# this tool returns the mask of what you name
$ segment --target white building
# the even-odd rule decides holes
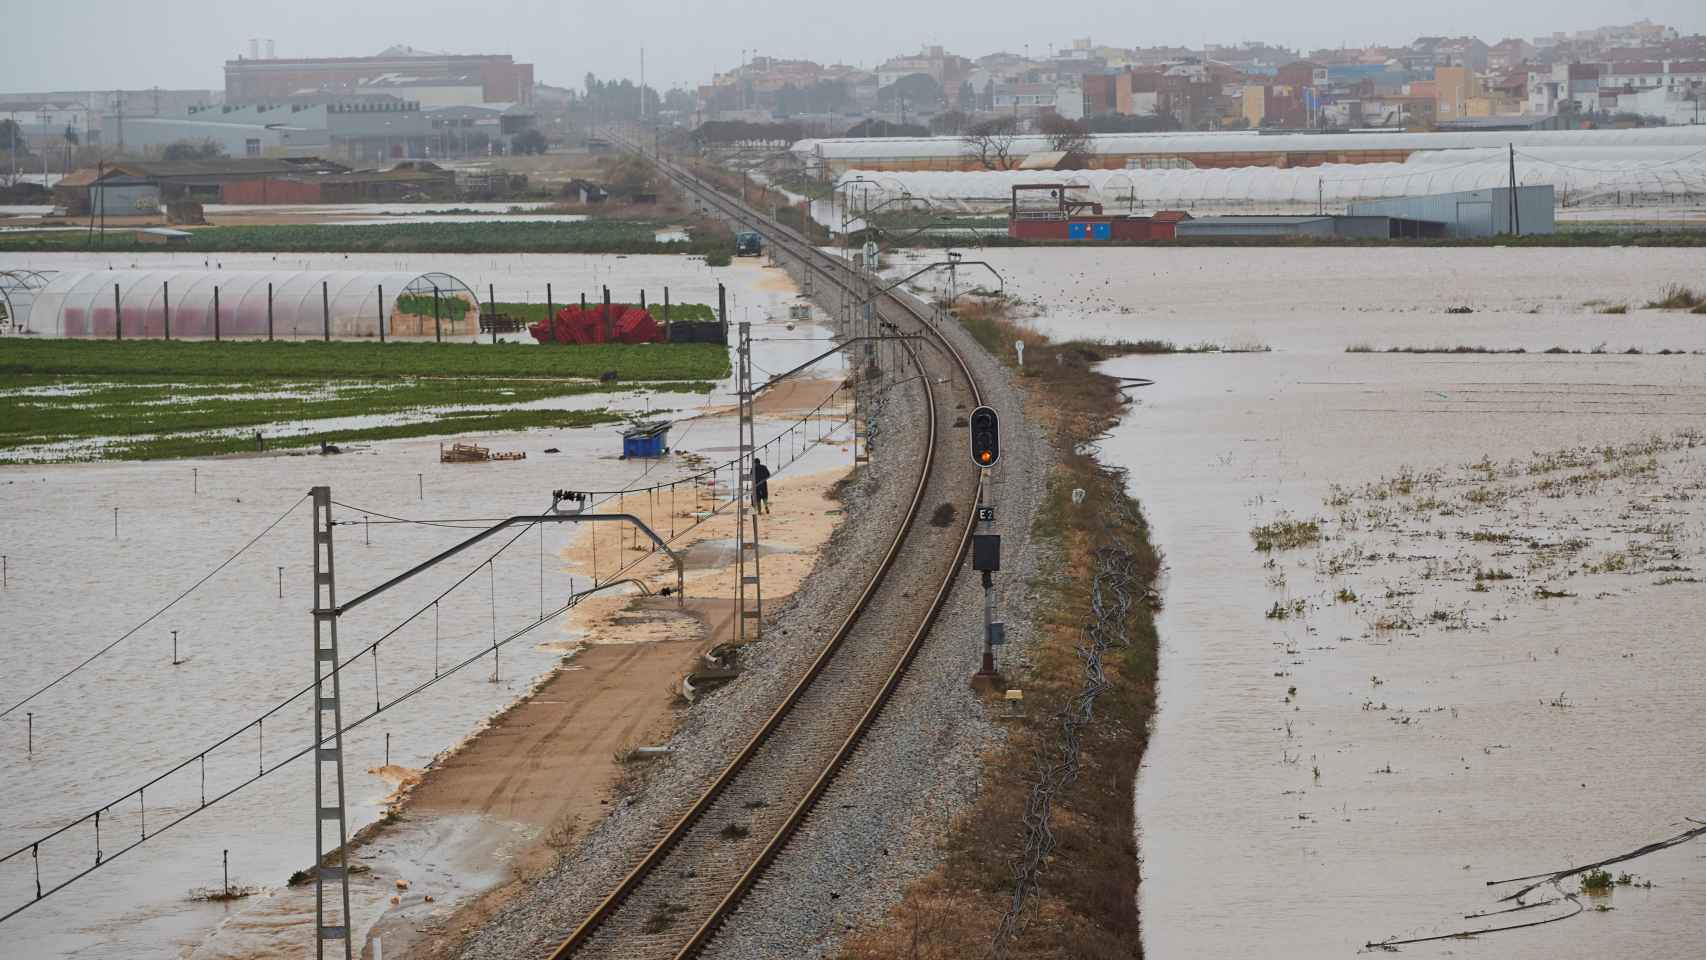
[[[1011,84],[994,87],[993,105],[995,112],[1025,116],[1051,110],[1068,119],[1082,119],[1084,115],[1083,88],[1076,86],[1048,84]]]

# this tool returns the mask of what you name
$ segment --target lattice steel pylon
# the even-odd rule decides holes
[[[744,643],[749,639],[757,639],[761,634],[762,598],[758,559],[758,526],[756,513],[753,514],[750,537],[747,528],[748,507],[757,505],[752,499],[755,494],[754,466],[756,455],[754,426],[750,323],[742,321],[738,328],[737,372],[739,405],[739,446],[736,491],[736,534],[738,579],[736,601],[736,641]],[[747,606],[750,595],[754,606]]]
[[[313,695],[314,727],[316,856],[315,860],[316,958],[325,960],[327,941],[342,940],[344,960],[353,960],[348,876],[347,827],[342,736],[339,660],[330,487],[313,487],[314,607]],[[325,881],[336,880],[341,891],[341,907],[335,923],[327,920]],[[325,826],[329,820],[337,822],[336,866],[326,865]],[[327,765],[332,765],[336,804],[327,802]],[[331,746],[325,746],[327,713],[331,718]]]

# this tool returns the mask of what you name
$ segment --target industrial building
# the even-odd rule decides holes
[[[214,143],[227,155],[241,157],[335,155],[357,163],[423,155],[432,133],[428,121],[418,102],[375,97],[316,103],[271,103],[194,107],[180,114],[126,119],[125,126],[127,144],[132,150],[156,153],[177,142]]]
[[[516,62],[510,55],[456,55],[427,52],[399,46],[369,57],[325,58],[283,58],[255,56],[259,51],[252,48],[250,57],[225,62],[225,103],[236,105],[285,101],[294,98],[345,97],[368,93],[393,93],[412,101],[433,106],[466,105],[474,103],[531,103],[534,80],[534,65]]]
[[[1514,208],[1511,201],[1512,188],[1504,187],[1358,202],[1350,205],[1351,216],[1383,216],[1441,223],[1450,237],[1485,237],[1509,234],[1549,234],[1555,232],[1554,189],[1549,185],[1517,187]]]

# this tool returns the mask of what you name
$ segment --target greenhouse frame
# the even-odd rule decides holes
[[[228,337],[311,338],[460,337],[476,334],[480,299],[463,281],[445,273],[319,271],[71,270],[51,274],[37,290],[23,320],[37,334],[65,337],[224,338]]]

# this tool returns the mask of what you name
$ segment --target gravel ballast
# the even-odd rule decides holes
[[[983,588],[967,557],[923,649],[858,751],[805,824],[721,930],[705,956],[724,960],[831,956],[842,938],[861,924],[877,922],[899,901],[905,886],[929,873],[942,860],[937,840],[946,834],[951,820],[975,799],[983,772],[981,757],[1004,733],[969,686],[982,657]],[[1020,613],[1030,609],[1027,585],[1048,560],[1031,542],[1031,525],[1045,490],[1053,455],[1048,439],[1024,419],[1023,391],[1005,367],[981,349],[956,323],[942,327],[978,378],[985,402],[1001,417],[1003,454],[985,498],[998,510],[994,531],[1003,535],[1002,571],[995,576],[996,617],[1007,623],[1007,645],[998,651],[998,668],[1008,670],[1023,663],[1036,638],[1034,624]]]

